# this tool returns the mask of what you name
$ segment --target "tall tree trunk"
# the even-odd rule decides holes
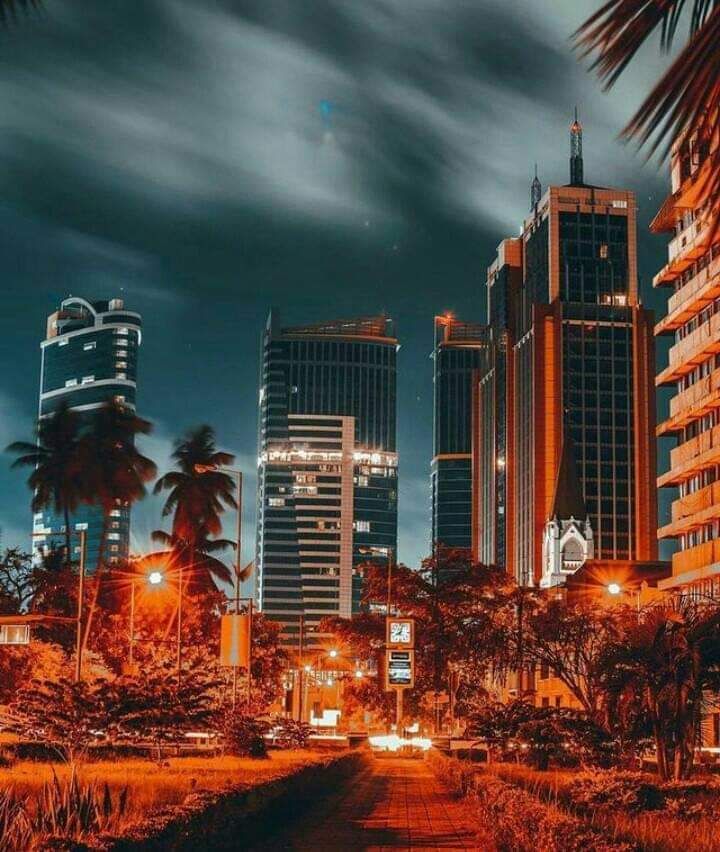
[[[70,522],[70,513],[67,504],[64,507],[65,537],[65,560],[66,566],[69,570],[72,565],[72,550]]]

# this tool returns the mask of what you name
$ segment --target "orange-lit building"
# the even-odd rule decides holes
[[[689,139],[674,150],[671,159],[671,192],[651,224],[652,231],[671,233],[667,263],[654,278],[654,285],[672,287],[667,314],[655,327],[656,335],[673,334],[674,342],[669,351],[668,365],[657,375],[657,385],[674,387],[675,393],[669,404],[668,417],[658,425],[658,436],[676,437],[677,445],[670,453],[670,468],[658,478],[658,486],[677,488],[670,521],[659,530],[659,538],[676,539],[679,550],[673,555],[672,576],[660,585],[668,591],[720,597],[720,233],[715,234],[704,216],[703,186],[709,163],[708,156],[719,145],[717,131],[711,142]]]
[[[571,127],[570,184],[542,189],[536,175],[532,185],[530,214],[524,221],[520,238],[504,240],[487,274],[488,308],[492,352],[489,369],[478,377],[474,422],[473,545],[478,562],[503,565],[522,585],[557,586],[587,559],[631,563],[656,560],[655,417],[653,315],[639,303],[636,249],[636,202],[633,192],[586,184],[583,176],[582,129],[577,119]],[[571,516],[557,517],[567,509]]]

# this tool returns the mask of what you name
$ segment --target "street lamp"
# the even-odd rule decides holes
[[[151,585],[158,585],[163,582],[164,576],[161,571],[152,571],[148,576],[148,583]]]
[[[610,595],[616,596],[622,593],[622,589],[621,585],[616,582],[612,582],[607,585],[607,590]]]

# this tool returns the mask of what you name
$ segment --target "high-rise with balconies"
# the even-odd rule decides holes
[[[671,153],[671,192],[651,224],[652,231],[671,233],[667,263],[654,278],[654,285],[672,287],[666,316],[657,323],[655,330],[657,335],[672,334],[675,340],[669,351],[668,364],[657,376],[657,385],[673,387],[675,394],[669,404],[668,417],[658,425],[658,435],[676,438],[677,446],[670,452],[670,469],[658,477],[658,486],[676,489],[669,522],[660,527],[659,537],[677,540],[679,548],[673,557],[671,577],[661,583],[661,587],[672,591],[720,597],[720,232],[715,232],[706,217],[707,209],[703,191],[705,177],[710,166],[709,156],[720,145],[717,129],[712,140],[687,139]]]
[[[323,617],[348,616],[360,609],[363,564],[385,564],[396,555],[397,533],[396,370],[397,341],[391,319],[383,316],[326,322],[307,326],[281,327],[271,312],[263,338],[260,397],[257,549],[256,572],[260,608],[267,617],[282,625],[282,642],[298,648],[302,627],[304,646],[322,644],[324,637],[316,630]]]
[[[41,378],[38,416],[42,418],[52,414],[61,403],[65,403],[87,420],[106,402],[116,400],[134,409],[136,396],[138,351],[141,343],[141,316],[126,309],[121,299],[91,302],[79,297],[69,297],[48,317],[46,335],[41,344]],[[85,530],[87,544],[86,563],[89,572],[97,565],[104,521],[102,509],[91,506],[81,506],[71,517],[72,532]],[[105,558],[109,561],[127,558],[129,551],[130,523],[130,509],[124,505],[112,510],[106,537]],[[33,551],[39,551],[64,540],[65,520],[48,509],[35,515],[33,526]],[[74,549],[79,546],[75,538]]]

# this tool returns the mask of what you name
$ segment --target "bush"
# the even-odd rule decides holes
[[[665,796],[658,785],[639,773],[613,771],[614,772],[580,773],[574,776],[572,784],[568,786],[567,791],[571,804],[582,809],[595,809],[605,807],[621,808],[625,811],[636,813],[642,811],[663,809],[665,802]]]
[[[228,753],[238,756],[261,758],[267,757],[267,746],[265,736],[269,729],[268,723],[253,716],[230,712],[225,717],[223,728],[225,747]]]
[[[279,717],[275,720],[274,733],[274,739],[281,748],[289,748],[302,749],[307,748],[312,730],[310,726],[306,723],[285,717]]]

